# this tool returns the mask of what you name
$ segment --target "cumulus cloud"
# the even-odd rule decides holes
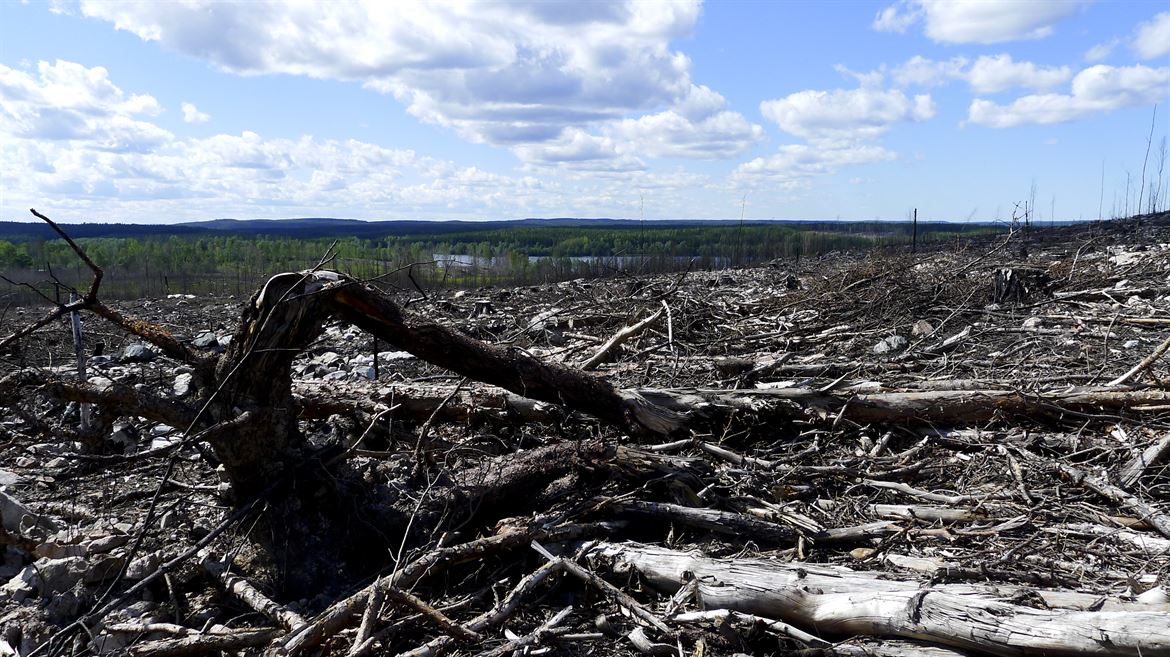
[[[872,24],[873,29],[878,31],[903,33],[922,18],[922,7],[907,1],[900,1],[879,11]]]
[[[247,132],[175,141],[151,153],[119,153],[74,148],[65,143],[46,143],[0,135],[0,159],[11,166],[0,167],[0,184],[6,192],[0,200],[0,213],[15,214],[30,206],[51,205],[55,219],[178,221],[223,216],[357,216],[363,218],[489,218],[539,216],[636,216],[639,191],[647,192],[647,217],[706,216],[710,213],[692,193],[710,182],[705,176],[682,172],[617,171],[601,173],[568,169],[558,177],[494,173],[483,169],[354,140],[282,139]]]
[[[857,165],[896,159],[896,154],[880,146],[869,144],[842,144],[820,143],[815,145],[795,144],[782,146],[775,155],[756,158],[737,167],[730,176],[734,182],[753,182],[766,181],[794,186],[806,183],[811,177],[833,173],[846,166]]]
[[[706,157],[743,151],[742,139],[759,133],[741,115],[731,113],[721,95],[690,81],[690,59],[670,47],[671,41],[691,33],[700,14],[699,0],[644,3],[638,0],[567,3],[519,0],[507,3],[387,3],[375,0],[317,3],[299,3],[274,0],[227,4],[203,0],[174,3],[143,3],[136,0],[81,0],[82,14],[112,22],[116,27],[243,75],[279,73],[357,82],[398,99],[418,119],[452,129],[470,141],[508,147],[522,157],[573,159],[600,152],[598,145],[586,146],[581,130],[600,140],[631,133],[627,120],[641,121],[650,133],[642,142],[658,144],[657,133],[672,132],[688,142],[678,149],[655,148],[664,157]]]
[[[153,96],[141,94],[127,94],[109,80],[108,71],[102,67],[89,68],[77,63],[58,60],[53,63],[39,61],[35,74],[0,65],[0,118],[0,130],[15,137],[49,140],[70,140],[84,142],[96,149],[114,151],[146,151],[168,141],[173,136],[167,131],[141,118],[159,114],[162,108]]]
[[[219,215],[227,209],[273,205],[324,210],[345,203],[363,203],[371,207],[419,208],[418,186],[430,186],[430,198],[471,207],[506,200],[495,194],[514,195],[511,204],[525,198],[525,181],[505,176],[493,181],[499,187],[490,193],[474,189],[475,176],[452,163],[418,157],[414,153],[352,140],[271,139],[254,132],[219,134],[200,139],[181,139],[148,120],[162,111],[153,96],[127,93],[112,82],[106,69],[61,61],[39,63],[34,73],[0,65],[0,162],[0,184],[5,190],[5,205],[21,200],[50,202],[61,208],[100,208],[116,200],[119,207],[143,207],[141,218],[158,219],[158,208],[183,201],[180,218],[200,209]],[[185,118],[205,116],[189,103],[182,104]]]
[[[699,159],[725,159],[742,153],[764,137],[763,127],[748,122],[741,114],[726,109],[726,101],[721,95],[704,86],[692,86],[690,92],[673,108],[667,111],[614,121],[603,127],[603,132],[614,139],[628,144],[633,151],[653,157],[669,157]]]
[[[1008,53],[994,56],[981,56],[964,75],[975,93],[995,93],[1018,87],[1039,90],[1049,89],[1068,81],[1073,76],[1070,67],[1042,67],[1030,62],[1015,62]]]
[[[964,57],[957,57],[944,61],[935,61],[916,55],[891,71],[891,78],[898,87],[914,86],[929,87],[941,85],[953,80],[962,80],[967,82],[975,93],[996,93],[1015,88],[1045,90],[1066,83],[1072,76],[1072,71],[1068,66],[1055,67],[1038,65],[1032,62],[1015,62],[1009,53],[990,56],[981,56],[972,63]]]
[[[2,174],[8,198],[4,200],[5,210],[21,207],[22,200],[35,201],[61,208],[63,218],[78,211],[107,213],[113,206],[125,213],[120,219],[192,219],[229,215],[271,215],[274,207],[285,213],[322,216],[359,213],[368,218],[442,215],[458,207],[465,216],[494,216],[527,208],[534,210],[547,200],[531,177],[498,174],[356,140],[337,140],[268,138],[249,130],[239,134],[220,134],[198,139],[177,139],[149,152],[115,152],[76,147],[69,144],[0,138],[0,158],[13,166]]]
[[[1102,61],[1110,56],[1120,41],[1114,38],[1113,40],[1092,46],[1085,54],[1083,58],[1085,62],[1094,63]]]
[[[563,175],[538,177],[499,173],[358,140],[267,137],[255,131],[190,138],[177,137],[149,120],[162,109],[151,96],[128,94],[112,83],[105,69],[60,62],[40,65],[41,74],[0,67],[0,179],[0,213],[14,213],[31,205],[48,204],[61,219],[150,220],[202,219],[211,216],[272,216],[275,207],[284,215],[320,216],[355,215],[368,218],[473,217],[628,214],[639,190],[660,191],[655,207],[665,216],[694,216],[700,212],[691,192],[708,182],[706,177],[685,172],[651,173],[635,154],[638,146],[671,131],[699,131],[758,138],[759,126],[744,126],[727,113],[724,98],[708,89],[696,86],[672,109],[652,115],[674,116],[660,128],[654,120],[631,131],[619,123],[601,126],[597,135],[571,126],[545,142],[515,146],[534,149],[529,167],[559,167]],[[136,148],[109,148],[119,130],[134,130]],[[702,138],[684,146],[701,150]]]
[[[1150,20],[1138,26],[1130,46],[1134,53],[1140,58],[1146,60],[1158,58],[1170,54],[1170,12],[1161,12]]]
[[[674,110],[691,121],[697,121],[705,119],[726,109],[727,103],[723,96],[704,85],[692,85],[685,97],[675,105]]]
[[[311,174],[357,181],[372,175],[387,183],[398,176],[401,168],[426,164],[409,151],[400,151],[354,141],[318,140],[308,137],[297,139],[265,139],[256,133],[247,131],[237,135],[220,134],[201,139],[174,139],[159,147],[146,152],[112,152],[82,147],[31,141],[44,157],[43,176],[32,176],[32,183],[47,189],[49,183],[93,190],[101,180],[109,182],[110,196],[125,197],[177,198],[204,197],[221,199],[228,204],[244,199],[283,201],[311,196],[323,179],[311,180]],[[23,159],[28,157],[28,151],[12,148],[12,154]]]
[[[579,128],[566,128],[554,139],[541,142],[514,146],[512,150],[523,160],[531,165],[542,166],[550,166],[579,171],[620,172],[642,170],[647,167],[641,159],[631,154],[623,144],[607,136],[593,135]]]
[[[864,88],[859,89],[826,91],[808,90],[794,93],[782,99],[763,101],[760,106],[762,114],[788,133],[811,140],[826,139],[869,139],[885,134],[895,123],[911,121],[916,122],[928,120],[936,114],[935,104],[929,95],[919,95],[909,98],[901,91]]]
[[[878,12],[872,25],[875,30],[902,33],[921,20],[927,37],[937,42],[954,44],[969,43],[987,44],[1026,39],[1044,38],[1053,33],[1055,23],[1074,14],[1087,4],[1087,0],[1053,0],[1045,2],[1023,2],[1019,0],[900,0]]]
[[[742,153],[763,137],[763,127],[749,123],[740,113],[722,111],[697,121],[690,120],[678,112],[670,111],[619,121],[606,128],[608,133],[636,145],[637,150],[653,157],[673,157],[697,159],[725,159]]]
[[[646,166],[641,156],[698,159],[725,159],[742,153],[764,137],[763,127],[748,122],[740,113],[727,110],[724,97],[704,86],[692,86],[689,93],[669,110],[638,117],[606,121],[599,124],[596,134],[577,127],[564,128],[554,139],[512,146],[513,153],[528,164],[604,172],[645,170]]]
[[[962,77],[969,62],[965,57],[957,57],[944,61],[935,61],[919,56],[914,56],[892,70],[891,77],[897,85],[903,87],[910,86],[931,87],[941,85],[952,79]]]
[[[1140,59],[1144,60],[1155,59],[1170,54],[1170,12],[1161,12],[1149,20],[1137,25],[1129,39],[1129,49]],[[1095,45],[1087,51],[1084,57],[1086,62],[1095,63],[1106,59],[1123,40],[1115,38],[1107,42]]]
[[[206,113],[199,111],[197,107],[192,103],[184,101],[181,105],[181,109],[183,113],[183,120],[187,123],[204,123],[210,120],[210,115]]]
[[[856,80],[859,85],[864,88],[875,88],[879,87],[884,83],[886,75],[885,64],[874,70],[866,72],[860,72],[852,70],[842,64],[836,64],[833,70],[846,77]]]
[[[1028,124],[1051,124],[1071,121],[1126,107],[1143,106],[1165,101],[1170,83],[1170,67],[1152,68],[1141,65],[1118,67],[1095,65],[1080,72],[1073,78],[1070,94],[1042,94],[1023,96],[1006,105],[983,99],[975,99],[969,107],[968,122],[995,128],[1005,128]]]
[[[849,90],[807,90],[794,93],[784,98],[765,101],[760,104],[761,113],[785,132],[803,138],[807,143],[781,145],[774,155],[755,158],[738,166],[729,177],[734,184],[752,186],[764,184],[790,189],[808,186],[813,178],[833,174],[846,167],[897,159],[897,153],[872,142],[889,131],[896,123],[928,121],[937,111],[930,95],[907,96],[900,90],[880,88],[881,72],[859,74],[843,71],[862,82],[861,88]]]

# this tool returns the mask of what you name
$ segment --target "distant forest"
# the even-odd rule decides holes
[[[622,272],[644,272],[718,268],[821,255],[833,251],[897,247],[910,244],[912,227],[907,223],[857,222],[744,223],[728,222],[645,222],[609,220],[529,220],[518,222],[365,222],[338,220],[227,221],[171,226],[95,225],[64,226],[67,231],[107,273],[102,292],[108,297],[127,298],[173,294],[248,294],[273,273],[311,268],[329,253],[333,260],[326,266],[365,279],[377,279],[388,285],[428,288],[534,284],[580,277],[612,276]],[[0,272],[7,281],[0,284],[4,298],[21,302],[36,299],[30,285],[49,296],[62,293],[53,278],[72,286],[84,285],[89,274],[65,244],[42,225],[0,221]],[[917,240],[924,244],[995,232],[994,226],[920,223]]]

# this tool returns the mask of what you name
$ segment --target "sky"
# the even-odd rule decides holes
[[[1170,190],[1170,163],[1161,144],[1170,131],[1170,0],[950,0],[669,2],[665,0],[432,2],[395,1],[0,0],[0,219],[25,221],[31,206],[60,221],[163,223],[221,218],[510,219],[529,217],[610,217],[640,219],[905,219],[915,207],[923,220],[1009,220],[1020,202],[1033,201],[1036,220],[1090,220],[1136,208],[1141,176]]]

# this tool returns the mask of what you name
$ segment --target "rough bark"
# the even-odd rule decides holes
[[[369,388],[354,384],[330,386],[330,396],[314,392],[321,384],[297,383],[294,388],[306,411],[321,417],[333,412],[362,410],[375,413],[374,402],[397,404],[396,416],[421,423],[438,410],[437,421],[480,423],[507,421],[552,422],[565,416],[562,409],[575,410],[616,421],[619,427],[628,428],[627,419],[644,420],[639,433],[644,433],[652,427],[666,435],[681,429],[708,429],[722,425],[731,415],[767,421],[832,424],[838,417],[858,423],[895,424],[910,426],[966,426],[999,418],[1025,417],[1056,422],[1075,422],[1090,414],[1127,414],[1141,412],[1142,407],[1170,403],[1170,392],[1159,389],[1122,389],[1103,387],[1066,388],[1028,392],[999,389],[974,389],[962,384],[959,389],[909,390],[863,393],[847,390],[826,391],[802,387],[745,390],[632,388],[615,390],[607,399],[628,414],[598,411],[571,403],[579,400],[568,396],[539,402],[508,390],[473,383],[464,386],[452,399],[450,386],[430,385],[395,386],[388,395],[370,395]],[[559,375],[567,379],[593,376],[570,370]],[[509,364],[502,360],[496,363],[502,368]],[[667,418],[655,423],[649,418]],[[492,358],[485,350],[483,358]]]
[[[331,300],[331,307],[338,316],[376,336],[422,359],[478,381],[489,383],[531,399],[560,404],[591,415],[636,434],[668,433],[680,427],[682,418],[647,405],[636,394],[624,393],[603,380],[558,363],[544,362],[517,348],[483,343],[437,323],[405,312],[387,296],[370,287],[347,281],[339,281],[330,285],[324,292]]]

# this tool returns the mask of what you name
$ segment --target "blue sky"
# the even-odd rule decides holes
[[[1158,105],[1143,197],[1161,180],[1163,198],[1170,196],[1170,165],[1160,146],[1170,130],[1170,1],[905,0],[870,2],[559,2],[248,2],[34,1],[0,0],[0,219],[27,220],[30,206],[63,221],[169,222],[217,218],[346,217],[369,219],[504,219],[540,216],[680,218],[901,219],[917,206],[920,218],[959,221],[1009,219],[1016,204],[1033,195],[1039,219],[1087,219],[1135,208],[1154,106]]]

